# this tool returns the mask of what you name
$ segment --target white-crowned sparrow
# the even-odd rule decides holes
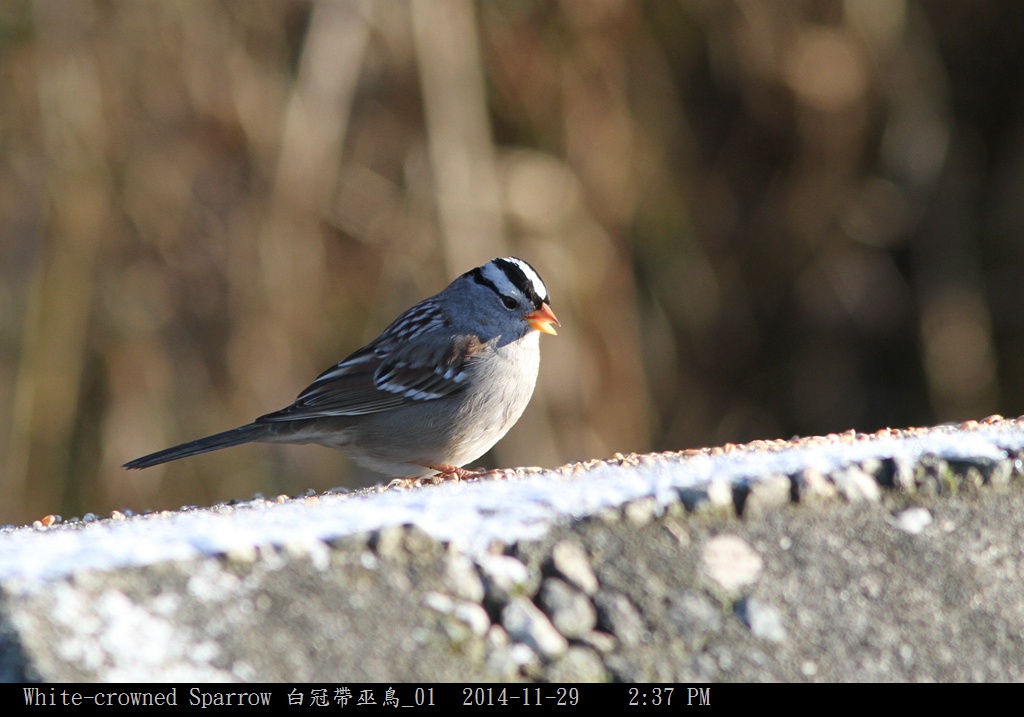
[[[556,334],[553,324],[560,325],[550,307],[547,289],[537,272],[523,259],[497,258],[458,277],[446,289],[406,310],[377,338],[319,376],[291,405],[240,427],[144,456],[125,464],[125,468],[140,469],[189,456],[250,442],[315,443],[345,450],[352,459],[370,469],[394,477],[412,477],[443,473],[462,473],[460,467],[484,454],[518,421],[532,395],[539,369],[539,332]]]

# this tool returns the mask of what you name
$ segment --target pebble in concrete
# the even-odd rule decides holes
[[[547,660],[551,660],[564,655],[568,648],[568,641],[562,636],[543,612],[526,597],[515,597],[502,609],[502,623],[509,636],[514,640],[527,645]]]
[[[709,540],[704,548],[702,558],[704,572],[712,581],[729,592],[736,592],[756,581],[763,568],[763,560],[744,540],[736,535],[718,535]]]
[[[597,620],[596,610],[586,595],[560,579],[550,578],[543,582],[540,593],[540,601],[556,629],[564,636],[570,638],[579,638],[589,633],[595,627]]]
[[[598,581],[591,566],[586,552],[583,547],[573,541],[561,541],[552,548],[552,561],[555,569],[571,583],[588,595],[593,595],[598,590]]]
[[[736,612],[743,621],[750,629],[754,636],[770,642],[780,643],[786,640],[786,632],[782,615],[777,609],[755,598],[748,598],[737,603]]]
[[[628,645],[634,645],[640,643],[645,636],[646,628],[643,619],[629,597],[617,591],[600,590],[595,597],[601,620],[622,643]]]

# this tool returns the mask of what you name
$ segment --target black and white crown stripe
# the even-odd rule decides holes
[[[490,288],[500,296],[515,296],[509,289],[513,287],[529,301],[535,309],[539,309],[543,303],[550,303],[548,292],[544,283],[535,269],[525,261],[514,257],[495,259],[483,266],[474,269],[466,274],[476,282]]]

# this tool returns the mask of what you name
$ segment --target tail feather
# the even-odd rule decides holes
[[[266,436],[267,426],[255,423],[251,423],[240,427],[162,450],[136,459],[124,464],[124,468],[131,469],[141,469],[186,457],[260,440]]]

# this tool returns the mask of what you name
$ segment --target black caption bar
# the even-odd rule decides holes
[[[183,710],[214,711],[225,708],[253,711],[275,709],[305,710],[304,714],[356,711],[361,714],[390,710],[496,712],[523,709],[538,712],[546,710],[581,713],[606,708],[616,708],[638,713],[713,707],[718,696],[724,697],[735,688],[721,685],[647,684],[508,684],[503,683],[465,684],[258,684],[227,686],[181,684],[165,685],[99,685],[82,683],[58,685],[38,684],[0,685],[0,712],[40,713],[98,708],[114,712],[125,709],[149,710],[175,713]]]

